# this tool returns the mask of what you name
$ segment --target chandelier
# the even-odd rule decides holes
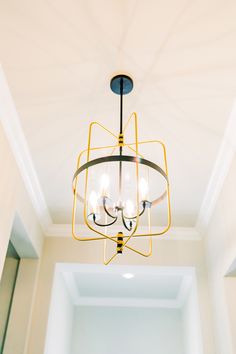
[[[120,110],[119,135],[114,133],[98,122],[92,122],[89,126],[87,149],[83,150],[78,156],[76,171],[73,178],[73,193],[72,234],[75,239],[81,241],[91,241],[104,240],[104,265],[109,264],[118,254],[122,254],[126,249],[148,258],[152,253],[152,237],[165,234],[169,229],[171,224],[170,198],[166,151],[165,145],[160,140],[138,141],[138,121],[136,112],[132,113],[127,122],[123,125],[123,96],[130,93],[133,88],[133,81],[129,76],[121,74],[112,78],[110,85],[112,92],[120,96]],[[81,224],[81,216],[86,227],[97,235],[82,237],[79,230],[79,224]],[[146,250],[140,250],[139,238],[147,240]],[[159,164],[146,157],[145,152],[160,159]],[[99,136],[95,134],[95,127],[99,132]]]

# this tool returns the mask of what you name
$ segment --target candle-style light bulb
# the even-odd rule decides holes
[[[148,192],[149,188],[148,183],[146,179],[142,177],[140,180],[139,184],[139,188],[140,198],[142,201],[147,200]]]
[[[128,217],[130,217],[134,216],[134,205],[132,201],[131,200],[127,200],[125,204],[125,206],[126,212]]]
[[[101,195],[103,196],[107,196],[108,192],[108,188],[110,184],[110,180],[108,174],[104,173],[105,174],[102,174],[100,181]]]
[[[96,192],[94,191],[93,190],[90,194],[89,201],[91,208],[92,213],[96,214],[97,210],[98,202],[98,196]]]

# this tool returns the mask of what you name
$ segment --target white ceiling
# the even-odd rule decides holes
[[[147,276],[142,274],[135,274],[134,278],[130,279],[126,279],[122,277],[122,274],[97,274],[89,273],[83,274],[79,273],[74,275],[76,283],[80,296],[85,297],[122,297],[151,298],[149,299],[158,298],[165,298],[172,299],[176,298],[181,284],[182,278],[181,276],[152,275]]]
[[[198,215],[236,94],[236,1],[200,0],[196,2],[179,0],[119,1],[95,1],[51,0],[47,1],[23,0],[19,3],[11,0],[0,3],[0,61],[3,65],[38,177],[51,215],[54,223],[70,223],[72,198],[71,181],[78,152],[86,146],[88,123],[97,119],[112,129],[118,127],[118,99],[109,91],[109,81],[113,73],[123,71],[130,73],[134,79],[135,89],[125,102],[126,113],[137,110],[140,120],[140,139],[159,138],[167,144],[172,200],[173,226],[194,226]]]
[[[84,306],[123,306],[134,307],[138,306],[143,307],[168,307],[172,308],[181,307],[184,303],[193,283],[194,275],[192,268],[171,268],[134,266],[130,267],[113,265],[109,267],[98,265],[60,264],[59,268],[62,274],[74,304]],[[123,274],[131,273],[134,277],[130,279],[123,278]]]

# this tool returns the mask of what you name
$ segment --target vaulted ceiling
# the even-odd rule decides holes
[[[70,223],[72,198],[71,182],[78,152],[86,146],[88,123],[93,120],[98,120],[112,129],[118,128],[118,99],[110,92],[109,81],[113,74],[122,71],[129,73],[134,80],[134,91],[125,101],[125,115],[135,110],[139,113],[140,135],[142,139],[157,138],[163,140],[167,147],[172,197],[173,226],[194,226],[198,217],[236,95],[236,1],[210,0],[189,1],[179,0],[111,0],[90,0],[76,1],[72,0],[20,1],[9,0],[0,3],[0,61],[5,72],[38,178],[53,222],[59,224]]]

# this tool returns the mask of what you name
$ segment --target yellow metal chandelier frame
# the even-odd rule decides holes
[[[142,256],[147,257],[152,256],[152,237],[156,236],[160,236],[166,233],[169,229],[171,225],[170,190],[169,184],[166,152],[166,148],[163,142],[156,140],[138,141],[138,122],[137,113],[133,112],[124,127],[121,125],[120,133],[117,135],[98,122],[93,122],[89,125],[88,142],[87,148],[78,155],[76,172],[73,179],[73,200],[72,223],[72,234],[74,239],[80,241],[91,241],[104,240],[104,257],[103,261],[105,265],[109,264],[115,257],[126,249],[130,250]],[[127,162],[135,163],[136,187],[136,213],[135,224],[131,231],[126,234],[119,232],[115,235],[108,234],[106,226],[104,232],[93,227],[88,218],[88,190],[89,168],[100,163],[108,163],[112,161],[117,161],[122,165],[122,161]],[[140,210],[139,185],[139,167],[141,164],[146,165],[159,173],[165,178],[166,184],[166,189],[158,198],[149,203],[147,208],[148,216],[148,233],[138,233],[140,215],[143,213]],[[156,205],[167,197],[167,224],[163,229],[156,232],[152,232],[151,227],[151,206]],[[147,144],[157,144],[162,147],[164,165],[164,169],[150,161],[145,159],[143,155],[139,152],[139,146]],[[82,237],[76,233],[76,214],[78,201],[83,203],[83,217],[85,225],[99,236],[93,237]],[[116,139],[117,143],[113,145],[100,146],[96,147],[92,146],[92,142],[94,127],[98,127]],[[146,253],[129,245],[130,238],[139,238],[137,237],[149,238],[149,248]],[[116,82],[120,85],[120,92],[113,91],[121,95],[121,111],[122,109],[122,98],[123,94],[131,92],[132,87],[128,89],[125,93],[124,89],[125,80],[131,79],[124,75],[119,75],[114,78]],[[125,142],[125,134],[128,127],[133,120],[134,124],[134,134],[135,138],[134,142],[128,143]],[[78,189],[80,174],[83,170],[85,172],[84,195],[83,197],[79,194]],[[91,152],[106,150],[108,149],[111,151],[109,155],[95,159],[91,159]],[[107,245],[107,241],[111,241],[116,245],[114,254],[110,257],[106,257]],[[127,148],[134,155],[122,155],[122,148]],[[120,155],[113,155],[117,149],[120,149]],[[83,157],[86,157],[86,163],[81,163]]]

